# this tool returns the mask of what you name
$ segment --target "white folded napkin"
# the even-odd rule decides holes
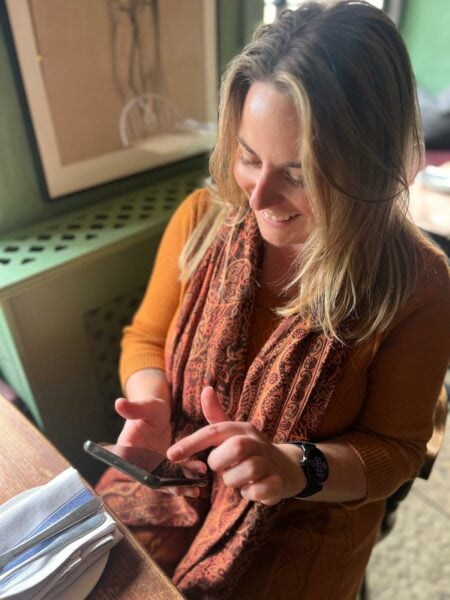
[[[69,468],[45,485],[25,492],[15,497],[0,507],[0,599],[33,600],[55,598],[84,572],[108,553],[122,537],[113,519],[103,508],[102,500],[88,489],[75,469]]]

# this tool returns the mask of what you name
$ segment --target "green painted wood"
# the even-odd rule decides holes
[[[139,235],[148,236],[149,232],[162,232],[175,208],[192,190],[203,185],[206,170],[196,170],[98,203],[9,232],[0,237],[0,297],[7,297],[12,289],[31,278],[39,276],[50,270],[105,250],[111,245],[126,244],[128,240]]]
[[[223,73],[228,63],[243,47],[250,40],[254,30],[263,19],[264,0],[218,0],[219,38],[219,65],[220,73]]]
[[[2,374],[7,382],[14,382],[14,389],[25,403],[29,409],[39,427],[43,429],[43,423],[40,412],[36,404],[34,396],[26,373],[21,358],[21,349],[17,343],[16,323],[14,317],[8,304],[0,305],[0,338],[1,342],[0,351],[0,362]]]
[[[15,230],[0,237],[0,368],[6,380],[19,394],[48,438],[87,476],[92,468],[81,449],[83,439],[114,439],[117,433],[112,401],[120,394],[117,366],[121,330],[131,319],[144,291],[164,228],[179,203],[195,188],[204,185],[205,170],[196,170],[80,209]]]
[[[0,105],[0,230],[5,230],[23,224],[26,220],[33,221],[42,211],[42,200],[25,125],[22,108],[5,39],[4,30],[0,27],[0,80],[1,84]]]
[[[437,93],[450,86],[450,2],[446,0],[405,0],[404,12],[401,27],[401,31],[408,48],[418,84],[425,87],[432,93]]]
[[[264,7],[264,0],[247,0],[243,3],[244,9],[244,40],[247,44],[251,39],[254,32],[257,26],[262,23],[263,19]]]

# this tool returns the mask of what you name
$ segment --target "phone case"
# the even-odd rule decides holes
[[[106,449],[103,445],[88,440],[84,444],[84,450],[98,460],[117,469],[141,483],[153,489],[167,487],[184,486],[203,486],[207,483],[206,479],[200,478],[195,478],[162,476],[145,470],[120,457]]]

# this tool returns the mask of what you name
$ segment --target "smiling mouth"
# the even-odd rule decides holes
[[[300,215],[298,212],[289,214],[281,215],[276,215],[267,211],[263,210],[262,212],[265,219],[266,219],[275,223],[280,223],[287,222]]]

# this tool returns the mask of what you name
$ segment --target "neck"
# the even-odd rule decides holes
[[[282,248],[271,245],[264,242],[264,251],[260,283],[275,292],[281,292],[284,286],[288,283],[289,279],[292,274],[291,270],[293,263],[298,255],[300,249],[290,247]]]

